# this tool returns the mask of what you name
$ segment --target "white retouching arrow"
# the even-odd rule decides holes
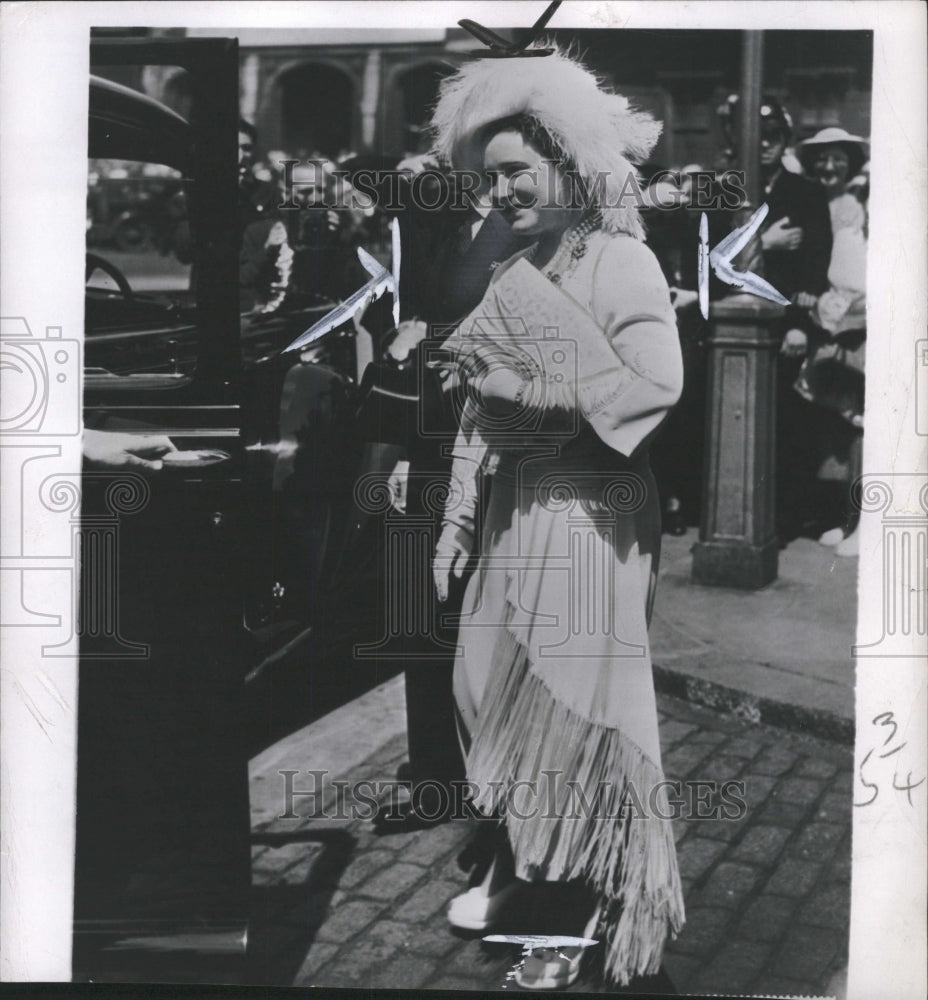
[[[372,277],[369,281],[295,339],[282,353],[298,350],[318,340],[334,329],[353,318],[357,312],[382,296],[386,290],[394,291],[396,284],[394,276],[381,265],[374,257],[361,247],[358,247],[358,256],[361,263]]]
[[[708,251],[709,264],[719,279],[732,287],[783,305],[790,305],[789,301],[767,281],[750,271],[740,272],[732,266],[731,261],[747,244],[762,224],[769,211],[768,204],[762,204],[752,215],[746,224],[733,230],[713,249]],[[708,217],[703,213],[700,221],[698,270],[699,276],[699,294],[700,308],[704,318],[708,320],[708,288],[709,282],[708,269],[704,264],[708,243]]]
[[[520,944],[526,953],[541,948],[556,950],[567,947],[590,947],[598,944],[598,940],[578,937],[555,935],[507,934],[486,935],[482,939],[487,942]]]
[[[400,228],[398,219],[394,219],[391,224],[392,268],[392,273],[394,285],[393,292],[393,315],[394,325],[398,327],[400,320],[400,283],[401,249]]]

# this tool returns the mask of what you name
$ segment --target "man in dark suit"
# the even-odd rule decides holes
[[[777,521],[781,542],[797,536],[816,515],[814,456],[810,449],[809,425],[816,418],[812,408],[793,388],[805,355],[807,341],[804,328],[808,321],[808,307],[828,286],[827,274],[831,256],[832,236],[828,202],[822,186],[786,169],[782,158],[792,132],[792,122],[786,110],[774,100],[765,98],[761,106],[761,166],[765,188],[764,200],[770,209],[761,234],[765,278],[791,302],[778,329],[782,339],[777,378]]]
[[[451,459],[448,454],[457,434],[457,420],[446,400],[436,373],[426,369],[424,343],[435,347],[453,327],[480,303],[495,267],[530,242],[513,234],[499,211],[484,212],[450,192],[437,209],[423,207],[438,200],[422,184],[404,188],[403,209],[396,217],[401,233],[400,328],[387,353],[407,367],[419,393],[417,420],[405,444],[405,458],[394,478],[397,501],[410,517],[432,516],[437,529],[441,519],[433,501],[450,478]],[[458,741],[452,686],[456,626],[449,624],[460,611],[465,580],[454,580],[448,599],[439,605],[433,600],[434,616],[429,633],[405,637],[402,641],[407,658],[405,677],[409,761],[399,772],[411,784],[412,794],[407,804],[382,808],[374,822],[382,833],[410,831],[448,818],[448,807],[454,805],[453,783],[464,779],[464,766]],[[418,588],[403,587],[407,595],[433,586],[429,550],[427,564],[404,568],[420,578]],[[436,171],[438,164],[428,155],[399,164],[414,174]],[[417,188],[423,195],[418,205],[412,194]]]
[[[828,287],[827,275],[830,259],[832,236],[827,199],[821,185],[786,169],[783,163],[784,150],[791,133],[791,119],[780,105],[766,101],[761,107],[762,130],[761,137],[761,166],[765,188],[764,200],[770,209],[761,234],[766,279],[791,302],[803,293],[818,296]]]

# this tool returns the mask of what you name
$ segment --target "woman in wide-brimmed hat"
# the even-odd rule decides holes
[[[829,288],[809,304],[811,324],[808,334],[808,353],[796,383],[797,392],[821,407],[817,436],[819,448],[819,479],[842,494],[836,505],[843,523],[827,530],[821,537],[823,544],[836,546],[837,555],[852,556],[858,553],[857,519],[848,488],[861,473],[866,333],[866,284],[867,220],[865,206],[848,186],[860,172],[868,155],[868,141],[837,127],[828,127],[800,144],[799,153],[806,172],[824,186],[829,202],[833,241],[828,273]]]
[[[869,145],[867,141],[838,127],[828,127],[800,143],[798,149],[800,160],[807,174],[816,178],[825,186],[829,195],[837,196],[842,193],[847,183],[859,174],[868,156]]]
[[[642,242],[638,184],[632,163],[646,160],[661,126],[606,89],[577,62],[560,53],[545,58],[482,59],[445,81],[434,116],[438,149],[458,169],[478,170],[513,229],[537,241],[498,268],[482,303],[444,344],[463,385],[453,484],[435,560],[437,593],[446,594],[450,571],[460,575],[474,547],[478,481],[490,477],[489,501],[480,523],[479,564],[467,587],[458,640],[455,693],[475,805],[486,816],[501,816],[505,839],[484,881],[452,901],[448,919],[456,926],[485,931],[514,892],[527,881],[578,881],[589,886],[593,912],[584,932],[602,940],[608,977],[621,983],[658,971],[665,939],[683,925],[683,902],[663,777],[647,631],[660,545],[660,509],[646,445],[681,392],[682,367],[673,306],[659,264]],[[580,950],[530,955],[515,978],[527,988],[565,987],[576,978]]]

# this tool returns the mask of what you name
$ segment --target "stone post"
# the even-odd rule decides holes
[[[737,294],[714,303],[710,312],[709,375],[707,391],[706,452],[703,481],[703,499],[699,539],[693,550],[692,580],[697,583],[747,589],[761,588],[777,577],[779,544],[776,536],[774,501],[776,360],[780,341],[774,333],[774,323],[782,314],[781,306],[749,294]]]

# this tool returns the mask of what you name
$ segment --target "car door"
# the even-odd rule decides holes
[[[84,426],[106,431],[168,435],[179,450],[216,453],[154,472],[85,467],[82,489],[79,712],[74,975],[77,980],[228,982],[243,979],[250,884],[250,831],[243,706],[242,541],[247,535],[245,458],[242,439],[236,202],[237,196],[238,58],[236,39],[158,39],[92,40],[90,70],[107,80],[91,98],[90,156],[116,170],[113,162],[163,167],[181,177],[187,233],[183,276],[172,260],[167,278],[132,255],[151,239],[95,244],[87,249],[113,266],[98,273],[87,315]],[[181,81],[187,107],[173,117],[143,94],[144,85],[169,74]],[[142,284],[175,283],[176,303]]]

